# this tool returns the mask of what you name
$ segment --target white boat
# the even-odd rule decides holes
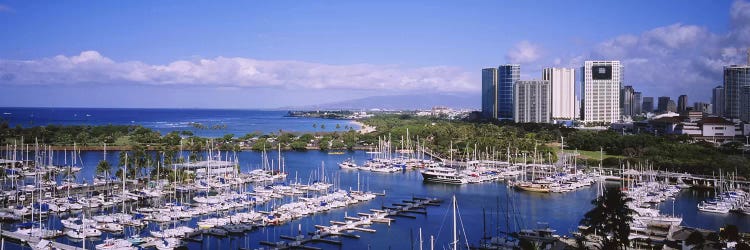
[[[338,164],[341,169],[348,170],[357,170],[358,168],[357,164],[352,160],[350,159],[348,159],[344,161]]]
[[[698,210],[704,212],[716,213],[723,214],[728,214],[730,210],[730,207],[723,204],[722,203],[712,204],[702,202],[702,203],[698,205]]]
[[[165,238],[157,241],[154,245],[157,249],[162,250],[167,250],[174,249],[180,246],[181,243],[179,239],[175,238]]]
[[[460,174],[458,170],[451,168],[439,166],[430,166],[421,171],[421,173],[425,182],[432,182],[452,184],[465,184],[469,182],[466,176]]]
[[[127,240],[123,239],[107,239],[103,243],[95,245],[95,249],[100,250],[121,250],[138,249],[134,247],[133,247],[131,242]]]
[[[77,230],[70,230],[65,233],[68,237],[77,239],[81,239],[89,237],[97,237],[102,235],[102,233],[100,230],[93,228],[85,228],[85,229],[81,231]]]
[[[84,222],[90,227],[96,223],[95,221],[87,219],[85,221],[74,217],[70,217],[68,218],[60,221],[64,228],[79,230],[83,229],[84,225],[83,224]]]
[[[122,225],[115,223],[105,223],[101,224],[97,224],[96,228],[103,231],[112,232],[120,232],[124,230],[124,228]]]

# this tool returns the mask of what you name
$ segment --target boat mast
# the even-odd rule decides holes
[[[452,250],[457,250],[457,245],[458,241],[457,236],[457,227],[456,208],[456,198],[454,194],[452,198],[453,208],[453,243],[452,241],[453,246]]]
[[[126,182],[126,174],[127,170],[128,156],[127,151],[125,155],[125,160],[124,167],[122,175],[122,202],[122,212],[125,213],[125,204],[126,194],[125,190]]]

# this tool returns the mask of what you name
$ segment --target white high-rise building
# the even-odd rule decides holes
[[[514,109],[513,113],[515,122],[524,123],[550,123],[551,121],[550,103],[551,97],[550,85],[548,81],[544,80],[518,80],[514,85],[514,101],[513,105]]]
[[[551,88],[551,115],[553,119],[571,120],[576,118],[575,79],[575,70],[572,68],[545,68],[543,71],[543,80],[549,81]]]
[[[620,92],[622,85],[623,76],[620,61],[585,61],[584,66],[582,69],[583,75],[583,118],[584,122],[601,122],[610,123],[619,121],[621,117],[620,102]]]

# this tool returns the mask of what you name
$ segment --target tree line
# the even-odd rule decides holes
[[[664,135],[656,136],[649,134],[622,134],[612,131],[590,131],[580,130],[568,134],[565,138],[565,146],[569,149],[573,149],[597,151],[602,150],[608,154],[625,156],[621,159],[609,159],[604,162],[604,166],[617,166],[625,162],[647,164],[653,165],[657,169],[708,175],[717,174],[720,168],[724,173],[735,172],[740,176],[750,176],[750,154],[743,152],[741,143],[737,142],[726,143],[718,146],[710,142],[694,140],[687,135]]]

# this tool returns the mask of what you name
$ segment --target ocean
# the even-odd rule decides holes
[[[139,125],[158,131],[163,134],[173,131],[188,130],[199,136],[208,137],[220,137],[230,133],[238,137],[253,132],[271,133],[288,132],[322,132],[345,131],[351,128],[356,130],[360,127],[349,120],[339,120],[312,118],[286,117],[287,111],[249,110],[214,109],[134,109],[112,108],[32,108],[0,107],[0,118],[8,122],[11,127],[19,125],[23,127],[41,126],[54,124],[59,125]],[[191,123],[199,123],[209,128],[203,129],[195,128]],[[212,129],[213,125],[219,129]]]

